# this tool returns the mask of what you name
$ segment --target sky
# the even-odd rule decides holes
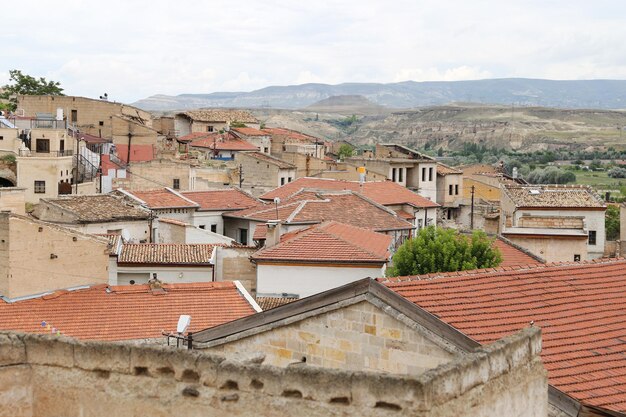
[[[428,81],[518,77],[557,79],[626,79],[626,3],[622,0],[569,1],[553,0],[482,0],[292,1],[239,0],[133,1],[33,0],[25,3],[13,3],[10,7],[19,8],[0,24],[0,86],[8,82],[11,69],[61,82],[66,94],[96,98],[106,92],[111,100],[131,102],[156,94],[208,93],[219,91],[250,91],[268,86],[311,83]]]

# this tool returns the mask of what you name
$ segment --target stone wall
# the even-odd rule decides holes
[[[123,188],[129,191],[136,191],[153,190],[157,188],[168,187],[172,188],[174,179],[179,179],[179,186],[181,191],[193,190],[195,186],[195,168],[188,163],[163,159],[155,159],[155,160],[143,162],[132,162],[130,166],[128,177],[124,179],[114,179],[113,184],[115,188]]]
[[[256,266],[250,262],[250,256],[259,249],[252,247],[216,247],[216,281],[233,281],[238,280],[254,298],[256,295],[257,282],[256,277]]]
[[[584,217],[580,216],[535,216],[523,215],[518,220],[518,227],[535,228],[546,228],[569,229],[584,229]]]
[[[163,347],[76,341],[62,337],[0,333],[0,415],[16,417],[87,416],[224,416],[378,416],[399,416],[436,417],[470,415],[475,417],[492,416],[547,417],[547,376],[538,356],[541,344],[540,332],[536,328],[526,330],[417,377],[365,372],[339,371],[303,365],[281,368],[260,364],[253,360],[233,361],[214,354]]]
[[[356,304],[349,305],[337,310],[315,315],[300,321],[237,340],[226,342],[211,348],[229,356],[238,352],[250,354],[256,352],[262,352],[266,358],[265,363],[278,366],[283,366],[304,361],[310,365],[354,371],[365,370],[388,372],[398,374],[418,375],[443,363],[450,361],[455,355],[432,341],[416,330],[403,323],[366,301],[362,301]]]

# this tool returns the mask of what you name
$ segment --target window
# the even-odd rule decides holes
[[[177,190],[180,189],[180,179],[173,179],[173,189]]]
[[[104,122],[103,121],[99,121],[99,126],[104,126]]]
[[[39,181],[35,180],[34,183],[34,193],[45,193],[45,181]]]
[[[77,116],[77,110],[71,110],[71,123],[76,123],[78,119]]]
[[[214,130],[214,126],[210,125],[208,125],[207,128],[207,132],[213,132]]]
[[[239,231],[239,243],[246,245],[247,245],[248,237],[248,229],[242,228],[240,228]]]
[[[418,219],[417,222],[417,229],[418,231],[422,229],[423,227],[423,219]]]
[[[211,224],[210,228],[211,232],[216,233],[217,233],[217,224]]]
[[[574,262],[579,262],[581,259],[581,255],[579,254],[575,254],[574,257]]]
[[[280,182],[281,182],[281,186],[285,184],[285,178],[283,177],[281,177]]]
[[[404,178],[403,177],[404,170],[403,168],[399,168],[398,171],[398,180],[399,182],[403,182]]]
[[[452,211],[451,209],[447,209],[447,219],[450,220],[452,219]]]
[[[588,240],[588,244],[591,245],[596,245],[596,231],[592,230],[589,231]]]
[[[200,225],[198,226],[199,228],[204,230],[206,228],[205,225]]]
[[[449,195],[453,195],[453,186],[451,183],[449,186]]]
[[[396,168],[392,168],[392,176],[391,180],[394,182],[396,182]]]
[[[456,184],[455,187],[455,195],[458,195],[459,191],[458,188],[458,184]]]
[[[292,177],[288,177],[287,182],[291,182],[292,181]]]
[[[3,136],[0,136],[0,140],[3,140]]]
[[[265,154],[269,153],[269,148],[268,147],[264,147],[264,153],[267,153]]]
[[[429,168],[429,181],[433,181],[433,168],[431,168],[433,167]]]
[[[36,152],[39,153],[49,153],[50,151],[50,143],[49,139],[36,139]]]
[[[424,166],[422,169],[422,181],[426,181],[426,169]]]

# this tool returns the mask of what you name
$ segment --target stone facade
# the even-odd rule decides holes
[[[584,229],[584,217],[580,216],[578,217],[574,216],[570,217],[566,216],[542,216],[522,215],[518,220],[518,227],[539,228],[548,228],[571,229]]]
[[[407,415],[419,417],[490,416],[546,417],[548,407],[546,374],[538,355],[541,343],[539,329],[528,329],[417,377],[375,373],[332,370],[303,365],[281,368],[252,361],[233,361],[218,355],[163,347],[76,341],[62,337],[0,333],[0,415],[13,417],[90,416],[221,416],[353,416],[376,417]]]
[[[407,375],[418,375],[443,363],[448,362],[455,357],[454,353],[436,344],[424,335],[381,310],[366,300],[337,310],[313,316],[300,321],[234,341],[224,343],[211,348],[225,354],[261,352],[266,355],[265,363],[278,366],[284,366],[305,361],[307,365],[355,371],[367,370]]]
[[[246,290],[254,297],[256,296],[256,266],[250,262],[250,256],[259,249],[252,247],[240,247],[235,246],[231,247],[216,247],[216,263],[215,270],[216,272],[215,281],[240,281]]]
[[[130,171],[125,179],[118,178],[113,180],[114,188],[123,188],[129,191],[137,191],[152,190],[163,187],[168,187],[186,191],[195,189],[195,168],[189,163],[164,159],[155,159],[155,160],[143,162],[133,162],[130,167]],[[174,180],[178,180],[178,188],[176,188]]]
[[[108,267],[109,259],[108,240],[78,233],[71,230],[7,213],[0,213],[0,295],[12,298],[40,293],[47,291],[89,284],[104,284],[108,282]]]

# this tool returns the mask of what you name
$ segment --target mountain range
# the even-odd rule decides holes
[[[335,85],[309,83],[300,85],[282,86],[272,86],[249,92],[217,92],[208,94],[154,95],[131,104],[149,111],[168,111],[207,107],[264,108],[301,109],[328,98],[336,96],[362,96],[376,105],[399,109],[441,105],[456,102],[463,102],[523,106],[538,106],[562,108],[587,108],[620,109],[626,108],[626,80],[555,80],[516,78],[464,81],[445,81],[423,82],[408,81],[396,83],[346,83]]]

